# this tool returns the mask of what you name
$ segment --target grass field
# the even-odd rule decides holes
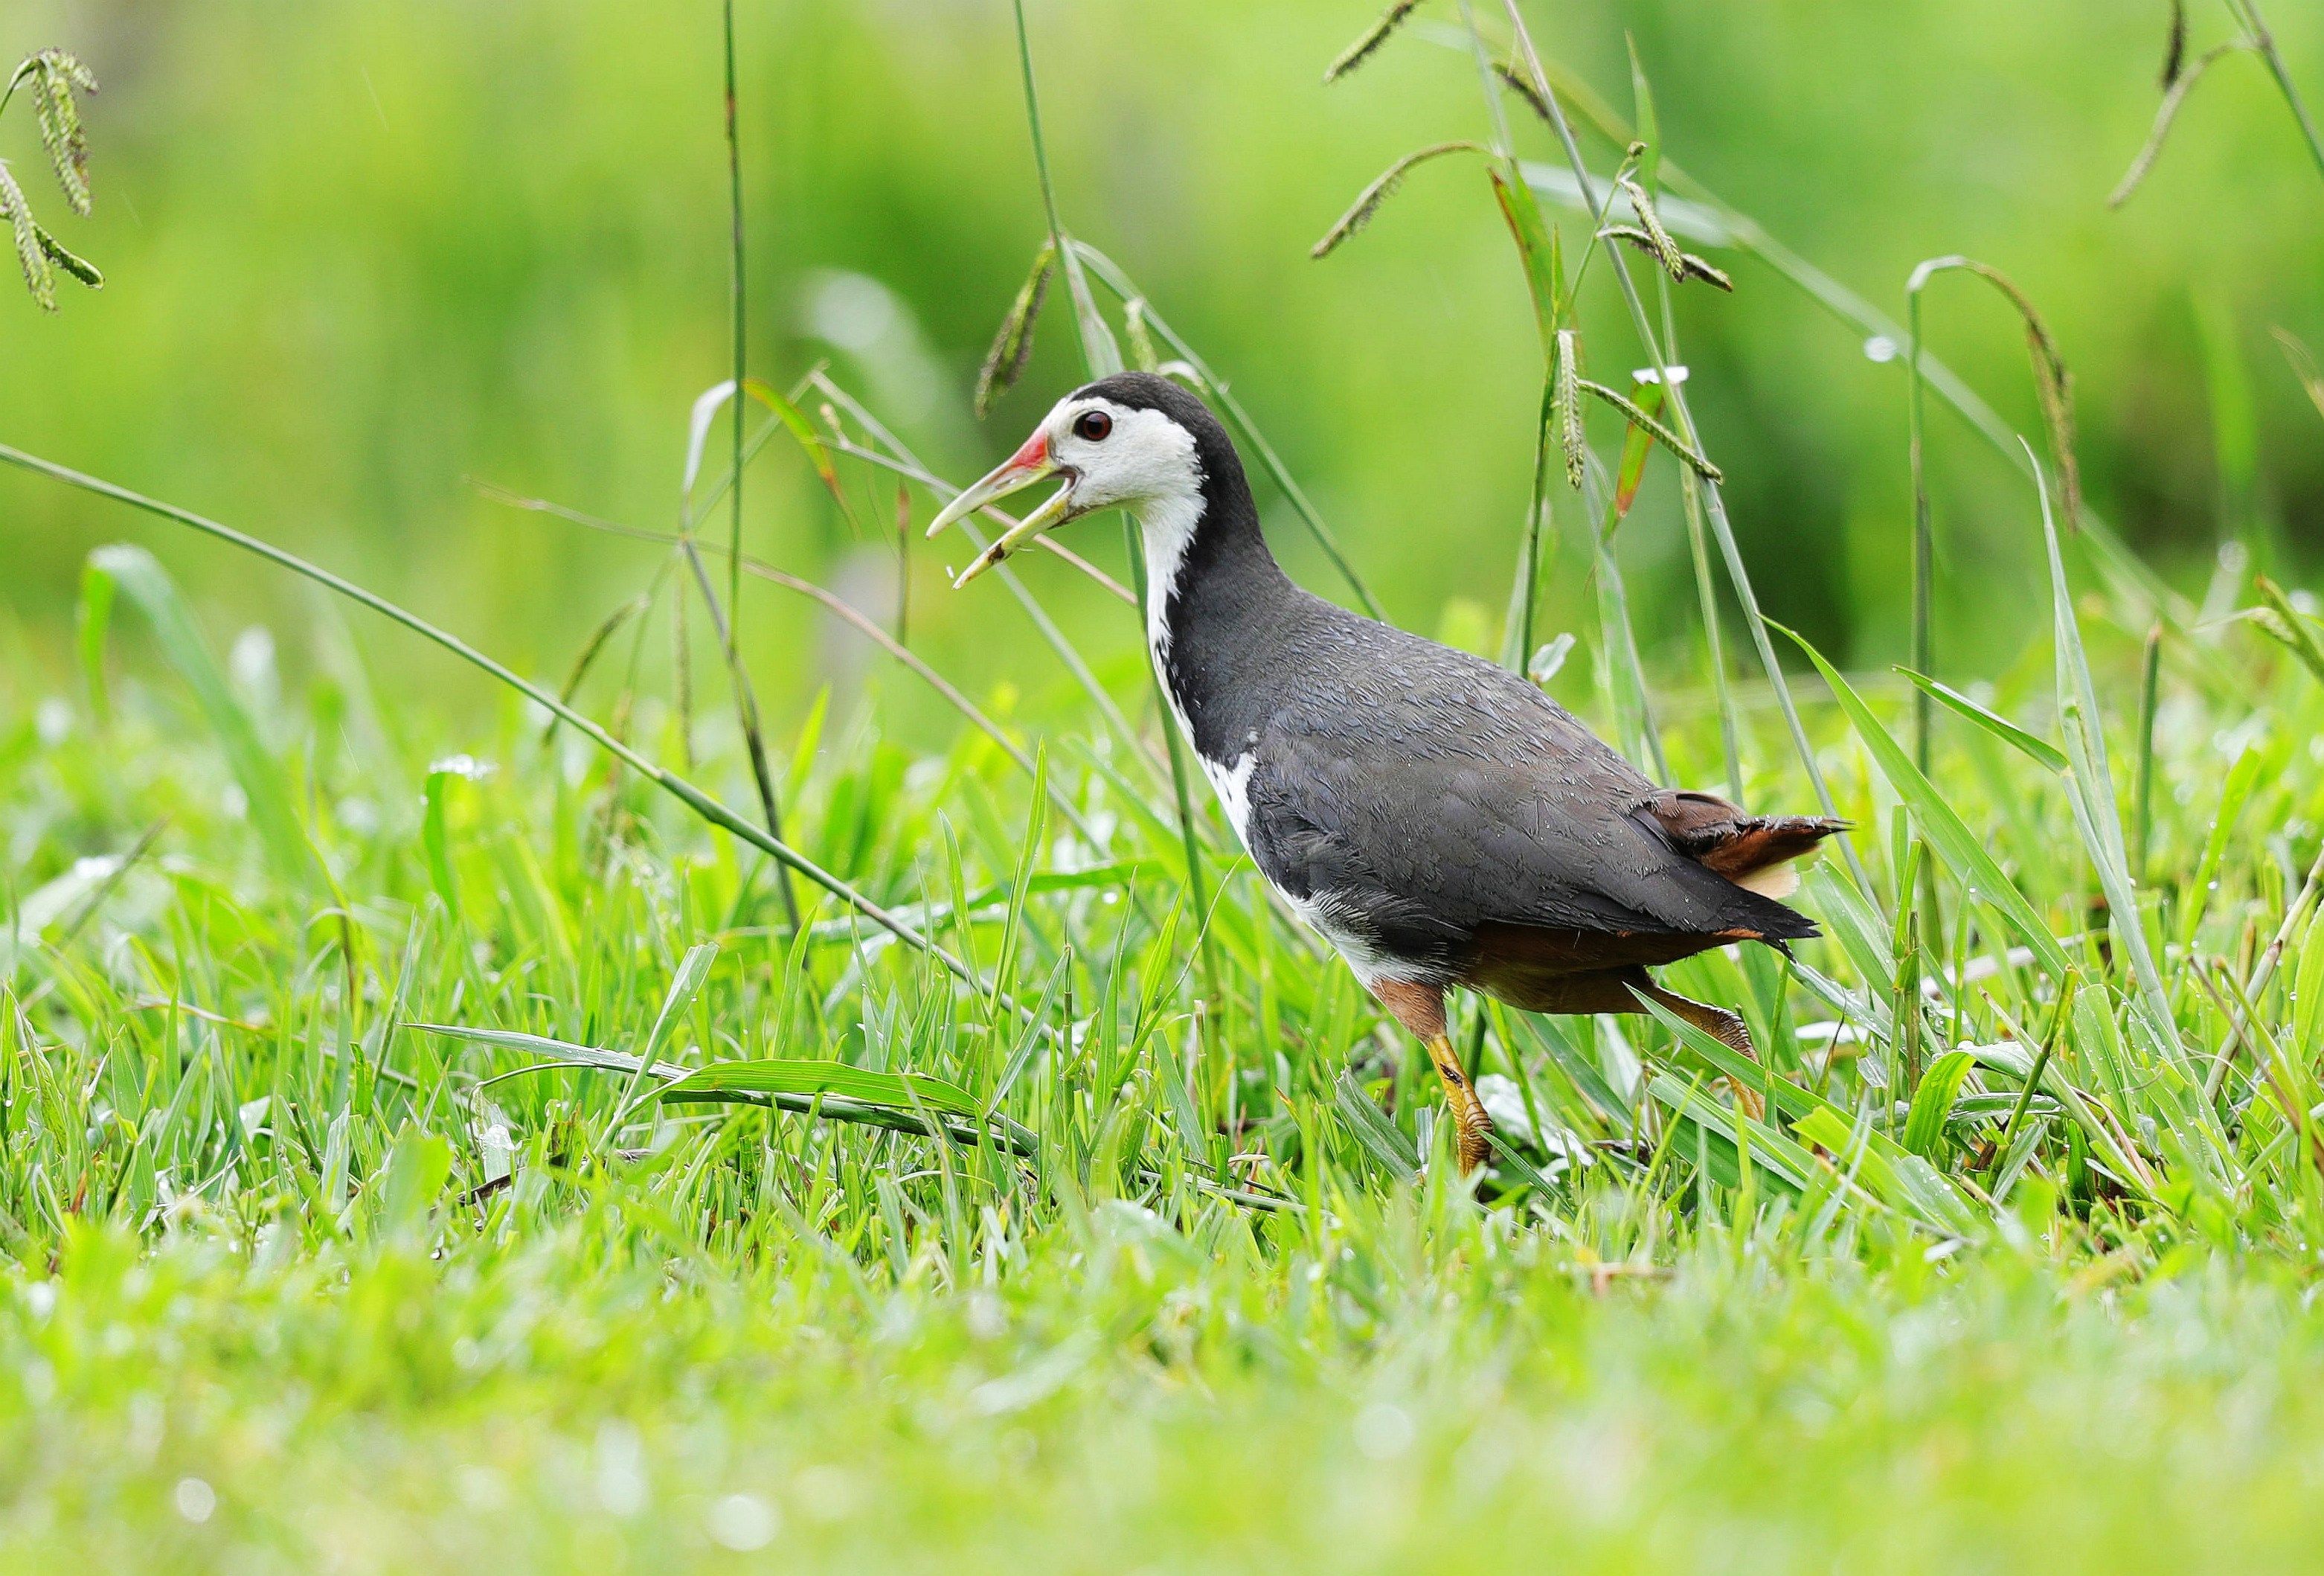
[[[0,459],[78,489],[91,552],[73,652],[26,652],[0,672],[0,1567],[160,1571],[678,1570],[2230,1569],[2310,1565],[2324,1525],[2324,1329],[2310,1312],[2324,1240],[2323,925],[2324,629],[2237,550],[2197,598],[2164,586],[2080,501],[2061,387],[2045,384],[2042,459],[1942,376],[1930,384],[2029,473],[2015,527],[2047,565],[2048,626],[1997,681],[1965,691],[1838,668],[1763,618],[1730,551],[1719,452],[1659,378],[1582,406],[1581,333],[1676,365],[1658,173],[1652,144],[1583,167],[1633,174],[1638,235],[1609,250],[1510,157],[1508,130],[1482,150],[1540,322],[1545,395],[1535,508],[1497,645],[1670,783],[1729,785],[1755,809],[1831,807],[1855,829],[1802,894],[1827,932],[1796,955],[1712,953],[1669,971],[1675,987],[1745,1013],[1761,1062],[1659,1018],[1536,1019],[1470,1004],[1458,1028],[1506,1140],[1485,1177],[1455,1177],[1430,1070],[1337,961],[1272,902],[1215,810],[1190,794],[1143,671],[1083,658],[1019,579],[974,587],[1033,681],[1082,690],[1063,726],[891,662],[862,707],[759,726],[711,631],[778,608],[725,558],[734,459],[802,443],[844,497],[896,485],[921,522],[950,490],[831,376],[699,413],[683,542],[563,673],[508,681],[492,718],[449,717],[407,675],[431,626],[327,576],[300,627],[220,640],[152,553],[105,542],[137,512],[193,528],[254,573],[267,552],[217,525],[0,445]],[[1613,542],[1639,467],[1678,472],[1715,644],[1640,661]],[[1049,310],[1091,367],[1194,356],[1103,255],[1068,242]],[[1539,616],[1541,578],[1578,558],[1596,617],[1570,664]],[[909,690],[960,715],[956,743],[931,755],[883,734],[880,695]],[[1539,95],[1525,39],[1494,33],[1495,56]],[[1280,476],[1278,531],[1322,523]]]

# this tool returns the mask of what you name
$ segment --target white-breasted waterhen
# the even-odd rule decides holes
[[[1663,990],[1646,970],[1733,941],[1786,942],[1818,933],[1812,921],[1778,901],[1798,885],[1789,864],[1841,825],[1818,817],[1755,817],[1712,795],[1658,788],[1526,679],[1471,655],[1351,613],[1294,585],[1268,551],[1240,461],[1224,428],[1197,397],[1163,377],[1134,371],[1100,379],[1061,400],[1016,454],[941,511],[929,534],[1004,496],[1056,476],[1065,485],[968,565],[962,585],[1038,533],[1098,509],[1125,507],[1139,523],[1148,572],[1148,639],[1167,696],[1231,822],[1261,875],[1342,954],[1371,994],[1428,1048],[1458,1125],[1462,1167],[1484,1163],[1490,1124],[1446,1034],[1445,991],[1462,986],[1541,1013],[1638,1013],[1648,997],[1748,1055],[1751,1042],[1738,1015]]]

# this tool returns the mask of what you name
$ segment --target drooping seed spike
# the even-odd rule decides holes
[[[39,243],[44,254],[51,263],[89,289],[97,290],[104,288],[104,276],[96,265],[69,250],[52,235],[36,223],[34,227]]]
[[[1724,292],[1732,292],[1735,288],[1731,278],[1725,272],[1697,255],[1682,253],[1682,262],[1687,277],[1699,280]]]
[[[1579,387],[1615,407],[1631,423],[1643,429],[1670,450],[1699,475],[1712,482],[1723,481],[1723,472],[1704,455],[1679,437],[1677,433],[1618,390],[1582,378]]]
[[[1480,144],[1466,140],[1441,143],[1416,151],[1397,160],[1371,182],[1311,250],[1311,257],[1323,259],[1369,223],[1412,169],[1427,161],[1455,152],[1487,153]]]
[[[1651,199],[1636,180],[1626,172],[1618,177],[1620,188],[1629,201],[1650,244],[1649,248],[1658,262],[1675,282],[1683,283],[1688,276],[1683,254],[1664,227]],[[1633,144],[1631,153],[1633,159],[1644,152],[1643,144]]]
[[[40,135],[60,188],[75,212],[86,218],[92,211],[88,174],[88,152],[86,134],[73,96],[75,88],[93,93],[97,88],[95,78],[75,57],[60,50],[48,50],[28,58],[15,71],[10,88],[23,84],[29,87]]]
[[[41,245],[39,227],[35,224],[23,193],[5,161],[0,161],[0,210],[10,222],[15,252],[28,291],[43,311],[56,312],[53,272],[46,249]]]
[[[1379,49],[1417,8],[1420,0],[1395,0],[1372,25],[1328,66],[1323,79],[1327,85],[1351,72]]]
[[[1494,63],[1494,72],[1507,87],[1522,99],[1537,118],[1545,124],[1554,124],[1554,119],[1550,104],[1528,75],[1520,70],[1513,60],[1499,60]]]
[[[2189,27],[2184,0],[2171,0],[2171,14],[2165,54],[2160,74],[2160,85],[2166,92],[2177,83],[2185,65]]]
[[[979,370],[973,398],[973,412],[979,420],[984,417],[993,402],[1014,385],[1030,357],[1038,319],[1044,304],[1056,258],[1054,242],[1045,242],[1036,255],[1032,270],[1012,302]]]
[[[2147,138],[2126,172],[2107,199],[2108,208],[2118,208],[2127,201],[2145,178],[2161,152],[2177,116],[2192,88],[2209,67],[2225,55],[2251,48],[2245,40],[2233,40],[2209,49],[2189,64],[2181,63],[2177,75],[2168,83]]]

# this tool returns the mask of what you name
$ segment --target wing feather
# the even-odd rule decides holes
[[[1471,944],[1482,926],[1499,925],[1618,935],[1753,935],[1776,941],[1816,933],[1809,919],[1730,878],[1801,852],[1831,828],[1795,818],[1755,820],[1707,795],[1678,795],[1656,787],[1530,682],[1480,660],[1343,614],[1366,626],[1362,664],[1334,662],[1327,650],[1305,663],[1249,741],[1251,850],[1267,876],[1296,897],[1326,896],[1343,909],[1357,907],[1385,944],[1402,952],[1441,952]]]

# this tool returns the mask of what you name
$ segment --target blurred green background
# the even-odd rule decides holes
[[[94,68],[95,220],[65,217],[21,106],[0,124],[0,143],[47,219],[112,278],[51,319],[0,289],[0,438],[212,515],[318,558],[540,673],[560,673],[591,626],[650,574],[656,553],[485,501],[473,477],[645,526],[674,525],[689,402],[724,374],[727,271],[717,5],[14,0],[0,13],[0,56],[62,43]],[[1628,109],[1627,29],[1655,85],[1669,156],[1814,262],[1895,315],[1915,261],[1963,251],[2006,269],[2047,311],[2077,377],[2090,502],[2178,581],[2200,587],[2222,532],[2263,533],[2296,577],[2324,525],[2324,431],[2270,334],[2279,325],[2324,348],[2324,185],[2258,61],[2230,58],[2197,89],[2150,181],[2120,213],[2104,201],[2152,121],[2167,13],[2161,0],[1784,0],[1753,5],[1585,0],[1528,11],[1541,44]],[[1369,0],[1090,5],[1028,0],[1066,224],[1117,257],[1250,405],[1402,623],[1478,643],[1495,638],[1524,507],[1539,355],[1508,238],[1474,165],[1425,168],[1364,235],[1322,264],[1306,251],[1366,181],[1404,150],[1488,130],[1472,62],[1425,23],[1330,89],[1321,70],[1376,14]],[[957,480],[1004,453],[1079,370],[1064,316],[1049,320],[1024,384],[981,426],[967,413],[973,369],[1042,233],[1006,0],[743,0],[741,23],[752,369],[785,384],[819,357]],[[1902,375],[1764,268],[1730,255],[1738,293],[1682,292],[1681,328],[1701,417],[1769,612],[1862,664],[1904,654],[1909,520]],[[52,485],[0,473],[0,608],[23,672],[61,685],[78,562],[96,543],[149,540],[199,595],[217,635],[271,620],[295,666],[313,604],[276,573]],[[1943,665],[1963,674],[2004,664],[2041,629],[2034,514],[2025,487],[1949,413],[1933,418]],[[751,474],[747,533],[756,552],[881,609],[892,595],[893,539],[856,540],[793,450],[773,446]],[[945,544],[916,551],[912,643],[977,694],[1013,679],[1034,704],[1067,693],[1003,592],[945,590]],[[1701,681],[1675,483],[1659,469],[1622,541],[1650,664],[1670,684]],[[2016,425],[2038,432],[2021,335],[1996,297],[1958,278],[1932,292],[1932,339]],[[802,601],[760,588],[744,609],[752,661],[783,716],[863,661]],[[1051,562],[1026,570],[1112,675],[1135,682],[1135,622]],[[484,692],[447,661],[375,626],[361,638],[383,672],[468,706]],[[2273,18],[2295,77],[2324,100],[2324,11],[2278,2]],[[1637,359],[1618,301],[1587,301],[1593,370],[1617,375]],[[1589,603],[1570,520],[1547,626],[1580,625]],[[1271,532],[1296,574],[1330,594],[1340,587],[1271,498]],[[945,726],[914,691],[894,689],[899,727]],[[1119,568],[1120,533],[1093,524],[1074,543]],[[2196,45],[2226,36],[2225,14],[2197,0]],[[1554,144],[1511,107],[1525,153],[1545,160]],[[891,521],[894,493],[856,481],[867,513]]]

